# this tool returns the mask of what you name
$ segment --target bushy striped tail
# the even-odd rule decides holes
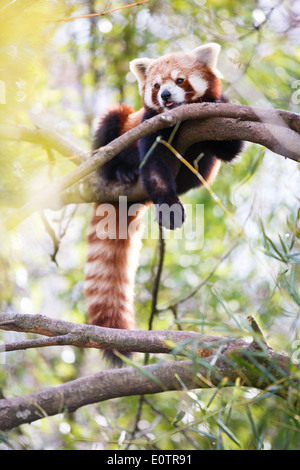
[[[87,257],[85,281],[85,294],[90,324],[105,327],[123,329],[134,329],[135,325],[134,312],[134,282],[141,245],[142,229],[141,220],[145,206],[141,204],[132,206],[127,204],[120,209],[119,203],[112,204],[95,204],[87,237]],[[121,360],[111,351],[105,351],[105,356],[116,365],[121,366]],[[128,215],[133,208],[136,214]]]

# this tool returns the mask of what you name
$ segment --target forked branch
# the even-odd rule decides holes
[[[189,332],[177,331],[121,331],[93,326],[76,324],[52,319],[38,315],[21,315],[10,313],[0,313],[0,329],[36,333],[47,336],[47,340],[32,340],[26,345],[26,341],[21,344],[22,348],[70,344],[78,347],[113,348],[129,351],[158,352],[163,353],[173,351],[174,356],[178,354],[186,359],[172,362],[162,362],[148,366],[127,367],[123,369],[110,369],[91,376],[82,378],[45,390],[20,397],[0,400],[0,430],[7,431],[22,424],[31,422],[66,411],[71,412],[83,406],[117,397],[158,393],[166,391],[232,386],[238,381],[241,385],[275,393],[286,399],[290,384],[296,384],[297,391],[297,379],[290,374],[290,362],[288,357],[276,353],[263,343],[256,341],[251,343],[238,339],[216,337]],[[21,349],[18,344],[9,344],[7,350]],[[252,331],[254,338],[257,331]]]
[[[74,161],[78,167],[59,179],[52,185],[34,197],[10,218],[10,226],[14,226],[37,210],[48,208],[57,209],[69,203],[98,202],[118,201],[120,195],[127,196],[128,200],[138,202],[145,200],[147,196],[140,181],[135,184],[124,184],[108,183],[94,174],[95,170],[103,165],[125,148],[144,136],[165,128],[181,123],[176,139],[176,149],[183,154],[190,145],[205,140],[230,140],[239,139],[259,144],[278,154],[295,161],[299,162],[300,134],[300,115],[281,110],[267,109],[231,104],[202,103],[191,105],[184,105],[171,111],[156,116],[144,122],[95,152],[85,152],[76,146],[69,145],[64,138],[50,132],[47,140],[46,131],[7,127],[0,129],[0,137],[12,140],[18,140],[22,139],[41,144],[51,146],[69,158],[73,148],[75,152]]]

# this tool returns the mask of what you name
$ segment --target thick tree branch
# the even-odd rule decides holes
[[[219,387],[224,377],[227,377],[224,386],[233,386],[238,378],[243,375],[242,383],[247,386],[256,387],[263,390],[271,389],[273,383],[266,374],[263,378],[258,377],[257,370],[244,367],[238,368],[234,361],[230,361],[226,355],[221,355],[212,367],[208,361],[197,365],[197,375],[194,374],[195,367],[191,361],[169,362],[158,365],[143,366],[139,369],[131,368],[104,371],[92,376],[81,378],[65,384],[21,397],[0,400],[0,430],[8,431],[19,425],[32,422],[50,416],[64,412],[73,412],[83,406],[119,397],[159,393],[166,391],[199,388]],[[270,361],[265,360],[264,367],[276,374],[276,370]],[[277,380],[283,379],[281,375],[277,373]],[[274,382],[276,382],[276,375],[274,375]],[[247,361],[247,356],[243,359]]]
[[[51,318],[40,315],[30,315],[0,312],[0,329],[5,330],[32,333],[51,337],[51,340],[29,340],[5,346],[5,350],[8,351],[31,348],[58,345],[70,345],[82,348],[113,349],[135,352],[162,353],[171,353],[173,345],[186,341],[193,341],[197,342],[198,354],[204,356],[210,354],[220,346],[220,342],[226,342],[230,341],[237,345],[239,340],[221,338],[216,336],[205,335],[205,336],[193,332],[177,331],[141,331],[122,330],[99,327],[92,325],[79,324]]]
[[[290,362],[288,357],[274,352],[263,342],[255,341],[251,343],[238,339],[223,338],[189,332],[177,331],[125,331],[78,324],[52,319],[38,315],[21,315],[13,313],[0,313],[0,329],[36,333],[52,337],[45,340],[29,340],[30,347],[70,344],[80,347],[109,348],[122,349],[126,351],[169,352],[173,349],[173,353],[194,357],[194,363],[188,360],[182,361],[161,363],[149,366],[104,371],[89,377],[84,377],[62,385],[21,397],[0,400],[0,430],[7,431],[17,426],[66,411],[71,412],[83,406],[117,397],[158,393],[173,390],[227,386],[233,386],[238,379],[242,385],[276,393],[283,398],[287,397],[288,388],[292,383],[296,383],[296,378],[290,375]],[[7,345],[10,350],[20,349],[18,345]],[[254,337],[257,332],[253,329]]]
[[[74,162],[79,165],[88,154],[84,150],[54,130],[49,128],[40,128],[38,127],[31,129],[24,126],[14,126],[0,123],[0,140],[10,140],[22,142],[28,142],[40,145],[46,148],[50,148],[55,150],[66,157],[70,157],[74,156]]]
[[[241,341],[235,342],[226,342],[220,348],[220,338],[218,338],[218,348],[214,347],[195,363],[188,361],[167,362],[148,366],[104,371],[89,377],[81,378],[65,384],[21,397],[0,400],[0,430],[7,431],[22,424],[31,422],[66,411],[72,412],[83,406],[117,397],[158,393],[173,390],[227,386],[233,386],[238,379],[242,385],[270,391],[286,398],[288,387],[291,381],[289,373],[289,361],[287,357],[275,353],[269,349],[258,349],[250,344]],[[24,316],[20,315],[20,321],[7,320],[1,323],[1,328],[9,328],[16,329],[16,323],[21,323],[25,321]],[[36,322],[39,316],[34,316],[31,322],[34,327],[29,330],[38,328]],[[64,330],[66,322],[58,322],[58,330]],[[136,333],[138,338],[140,332],[123,332],[123,337]],[[145,332],[148,338],[153,333],[159,336],[162,332]],[[38,322],[41,328],[47,327],[41,323],[44,319],[40,317]],[[171,333],[184,333],[182,332],[166,332]]]
[[[110,184],[98,177],[92,175],[94,171],[112,158],[125,148],[140,138],[161,129],[174,126],[177,122],[188,121],[181,125],[176,138],[176,148],[182,155],[191,144],[205,140],[224,140],[239,139],[263,145],[274,152],[292,160],[299,161],[300,135],[300,115],[281,110],[267,109],[231,104],[202,103],[193,105],[185,105],[173,110],[154,117],[136,127],[93,154],[84,152],[76,148],[75,155],[80,155],[80,159],[75,159],[76,163],[85,160],[77,168],[58,180],[51,186],[28,203],[9,220],[12,227],[30,215],[33,211],[45,208],[57,209],[68,203],[99,202],[117,201],[120,195],[127,196],[130,201],[143,201],[147,197],[140,181],[132,185]],[[70,149],[62,137],[52,135],[50,141],[56,140],[55,149],[60,148],[63,155],[70,156]],[[35,142],[39,140],[27,130],[16,137]],[[15,138],[12,130],[6,133],[6,138]]]

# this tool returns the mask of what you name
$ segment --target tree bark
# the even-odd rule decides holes
[[[162,330],[148,331],[142,331],[122,330],[75,323],[47,317],[40,315],[31,315],[0,312],[0,329],[5,330],[32,333],[49,337],[48,341],[34,340],[27,340],[5,346],[5,351],[11,351],[31,348],[65,345],[70,345],[81,348],[114,349],[131,352],[164,353],[170,353],[175,345],[186,341],[195,342],[197,345],[197,353],[204,357],[211,354],[216,351],[222,342],[229,342],[236,347],[240,345],[239,340],[229,339],[208,335],[201,335],[195,332],[183,331],[166,331]]]
[[[257,333],[253,331],[254,340],[250,344],[240,339],[213,337],[190,332],[174,331],[129,331],[109,329],[54,320],[37,315],[21,315],[9,313],[0,313],[0,329],[37,333],[48,338],[29,340],[6,345],[6,351],[67,344],[83,348],[114,349],[126,351],[161,353],[170,353],[193,358],[193,362],[186,360],[162,363],[149,366],[104,371],[93,376],[81,378],[63,385],[21,397],[0,400],[0,430],[6,431],[23,424],[65,411],[73,411],[85,405],[117,397],[162,392],[168,390],[230,386],[238,380],[244,385],[271,391],[286,398],[288,386],[292,383],[298,385],[299,380],[290,374],[290,360],[286,356],[274,353],[261,338],[256,338]],[[63,155],[74,158],[77,168],[57,181],[43,192],[35,196],[9,219],[9,225],[13,227],[37,210],[48,208],[57,209],[70,203],[117,201],[120,195],[127,196],[130,201],[142,202],[147,197],[140,181],[133,185],[110,184],[92,173],[97,169],[139,138],[161,129],[181,123],[176,139],[178,152],[183,154],[190,145],[205,140],[230,140],[239,139],[259,144],[287,158],[299,162],[300,134],[300,115],[280,110],[265,109],[229,104],[204,103],[183,106],[148,120],[92,154],[84,151],[55,132],[39,129],[14,128],[10,126],[0,126],[0,139],[27,141],[55,149]]]
[[[49,188],[35,196],[9,219],[9,226],[13,227],[37,210],[49,208],[54,210],[71,203],[110,202],[118,201],[120,195],[126,196],[129,201],[140,202],[148,199],[140,180],[134,184],[117,184],[113,182],[109,183],[93,173],[122,150],[140,138],[163,128],[172,127],[178,123],[182,123],[176,137],[178,153],[183,154],[190,145],[205,140],[229,140],[238,139],[259,144],[264,146],[272,151],[297,162],[299,161],[300,136],[300,115],[281,110],[257,108],[227,103],[202,103],[191,105],[184,105],[166,113],[155,116],[127,132],[109,144],[95,152],[85,152],[77,146],[68,143],[66,139],[51,131],[22,128],[13,128],[9,126],[0,127],[0,137],[4,139],[29,141],[52,147],[69,158],[73,152],[74,162],[78,167],[59,179]]]
[[[61,344],[70,344],[80,347],[113,348],[121,348],[126,351],[170,352],[172,349],[182,356],[190,357],[193,350],[193,361],[187,360],[164,362],[148,366],[127,367],[123,369],[110,369],[91,376],[82,378],[51,388],[20,397],[0,400],[0,430],[8,431],[17,426],[67,411],[72,412],[86,405],[119,397],[159,393],[174,390],[234,386],[237,380],[244,386],[270,391],[286,399],[289,384],[297,378],[290,375],[290,361],[288,357],[274,352],[270,349],[261,336],[261,332],[253,328],[253,339],[252,343],[237,339],[217,337],[189,332],[175,331],[132,331],[116,330],[55,320],[39,315],[21,315],[9,313],[0,313],[0,329],[36,333],[59,338],[58,343],[54,342],[46,345],[60,344],[60,338],[67,337],[69,341]],[[11,351],[20,347],[9,347]]]

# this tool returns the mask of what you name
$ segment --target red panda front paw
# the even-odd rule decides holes
[[[167,229],[174,230],[178,228],[181,228],[185,220],[186,216],[184,207],[182,203],[178,200],[170,203],[168,202],[164,202],[156,205],[156,214],[159,225]]]
[[[118,181],[122,183],[132,183],[136,182],[139,176],[139,172],[138,168],[135,168],[123,166],[116,169],[116,171],[115,176]]]

